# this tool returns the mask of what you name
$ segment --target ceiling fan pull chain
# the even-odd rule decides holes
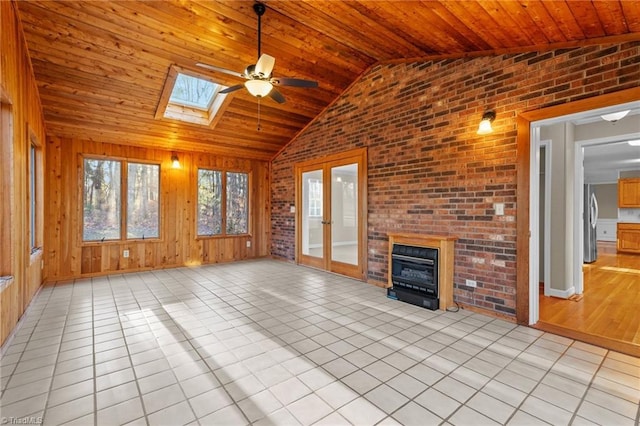
[[[262,99],[258,98],[258,104],[257,121],[257,131],[259,131],[261,130],[260,123],[260,118],[261,104],[261,100]]]

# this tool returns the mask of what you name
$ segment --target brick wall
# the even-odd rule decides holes
[[[454,297],[457,301],[509,315],[515,315],[516,259],[516,117],[518,113],[612,92],[640,85],[640,42],[588,47],[547,52],[376,66],[314,122],[273,161],[272,208],[272,255],[295,259],[294,215],[289,208],[295,201],[293,165],[297,162],[359,147],[368,148],[368,280],[387,282],[387,232],[408,232],[457,236],[455,255]],[[494,132],[487,136],[477,136],[476,131],[483,112],[488,109],[495,110]],[[492,205],[497,202],[505,203],[505,216],[494,216]],[[466,278],[477,280],[477,288],[469,288],[464,285]]]

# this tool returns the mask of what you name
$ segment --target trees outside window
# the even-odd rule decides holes
[[[159,174],[160,168],[158,165],[146,164],[128,163],[128,170],[127,226],[127,238],[159,238]]]
[[[248,234],[248,193],[249,177],[247,173],[235,172],[225,172],[213,170],[198,169],[198,180],[197,231],[199,236],[230,235]]]
[[[198,231],[198,235],[219,235],[222,231],[222,217],[221,213],[222,201],[222,191],[221,172],[219,171],[200,169],[198,172]]]
[[[248,175],[245,173],[237,173],[227,172],[226,199],[226,228],[227,234],[246,234],[248,231]]]
[[[128,163],[124,161],[84,158],[83,211],[83,241],[95,241],[155,238],[159,238],[159,182],[160,166],[156,164],[150,164]],[[126,214],[123,218],[123,201],[126,205]],[[126,232],[123,236],[123,226]]]

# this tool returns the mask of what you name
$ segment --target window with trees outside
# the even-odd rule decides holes
[[[83,211],[83,241],[94,241],[159,238],[159,205],[160,165],[139,163],[116,160],[107,160],[84,158]]]
[[[215,170],[199,169],[198,176],[197,232],[199,236],[234,235],[248,234],[248,195],[249,177],[248,173],[236,172],[224,172]]]

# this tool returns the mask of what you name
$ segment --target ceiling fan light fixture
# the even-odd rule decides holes
[[[601,116],[602,119],[609,122],[615,122],[625,117],[630,111],[631,110],[623,110],[625,111],[621,111],[602,115]]]
[[[263,80],[247,80],[244,84],[246,88],[250,94],[256,97],[264,97],[268,95],[271,91],[273,89],[273,85],[269,81]]]

